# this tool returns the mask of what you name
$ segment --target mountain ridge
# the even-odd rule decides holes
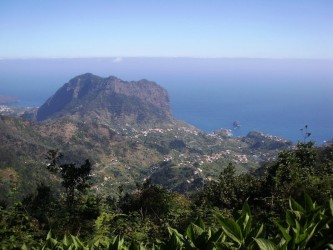
[[[170,109],[169,97],[167,91],[156,83],[144,79],[139,81],[124,81],[114,76],[103,78],[90,73],[86,73],[75,77],[65,84],[38,109],[35,120],[40,121],[67,116],[83,120],[95,120],[112,125],[121,126],[128,124],[134,126],[150,127],[155,124],[171,123],[175,122]]]

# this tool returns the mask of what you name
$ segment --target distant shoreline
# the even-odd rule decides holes
[[[10,104],[14,104],[18,102],[18,98],[14,96],[0,96],[0,105]]]

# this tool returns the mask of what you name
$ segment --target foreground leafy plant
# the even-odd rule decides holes
[[[63,239],[59,241],[55,239],[50,231],[47,236],[45,244],[39,249],[46,250],[56,249],[63,250],[100,250],[104,249],[111,250],[145,250],[146,248],[141,244],[133,241],[129,247],[125,245],[123,237],[119,235],[113,238],[103,237],[103,239],[99,238],[94,240],[88,244],[83,243],[77,236],[69,235],[70,236],[65,235]],[[25,244],[22,248],[24,250],[29,248]],[[32,249],[38,249],[37,247]]]
[[[239,218],[235,220],[230,218],[226,218],[219,213],[215,214],[221,226],[213,229],[206,227],[203,221],[199,219],[189,225],[183,234],[172,228],[168,228],[169,234],[169,238],[163,241],[157,240],[155,245],[150,246],[152,250],[194,249],[206,250],[229,249],[237,249],[286,250],[329,249],[333,249],[333,200],[330,199],[329,210],[319,206],[307,195],[304,195],[303,201],[299,203],[292,199],[289,199],[289,208],[283,221],[273,221],[279,232],[275,235],[265,235],[264,224],[254,226],[254,223],[249,206],[246,201],[242,208]],[[99,222],[100,235],[92,240],[87,244],[81,241],[77,236],[69,235],[65,235],[63,239],[59,241],[53,237],[51,232],[48,233],[45,243],[40,248],[24,245],[21,249],[61,249],[82,250],[89,249],[143,250],[148,249],[141,243],[134,241],[126,245],[124,237],[119,235],[112,238],[109,237],[102,223]],[[106,217],[106,221],[110,220]]]
[[[280,222],[275,222],[281,233],[281,239],[278,245],[281,249],[325,249],[331,244],[333,244],[332,232],[332,227],[333,203],[331,198],[330,203],[331,214],[326,215],[326,210],[322,207],[318,205],[305,193],[302,205],[292,199],[289,199],[289,205],[290,209],[286,212],[286,216],[285,221],[286,227],[282,226]]]
[[[225,218],[218,214],[217,217],[221,225],[221,227],[225,236],[221,243],[221,247],[224,247],[228,249],[244,249],[245,247],[248,249],[253,249],[256,243],[255,239],[256,239],[263,235],[263,231],[264,227],[263,224],[258,227],[253,228],[252,224],[252,220],[253,220],[249,206],[247,202],[245,202],[242,209],[240,216],[237,220],[234,220],[229,218]]]

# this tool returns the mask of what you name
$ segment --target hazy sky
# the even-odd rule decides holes
[[[327,0],[175,0],[162,1],[154,0],[53,0],[0,0],[0,58],[55,57],[136,57],[144,56],[151,57],[239,57],[274,58],[333,58],[333,0]]]

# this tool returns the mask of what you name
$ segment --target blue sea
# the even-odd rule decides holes
[[[320,144],[333,138],[333,60],[317,59],[238,59],[159,58],[81,58],[79,59],[30,59],[0,60],[0,95],[15,96],[20,100],[18,105],[25,106],[39,106],[61,86],[77,75],[88,72],[105,77],[112,75],[125,80],[134,80],[147,79],[156,82],[168,90],[173,114],[177,118],[193,125],[206,132],[211,132],[219,128],[226,128],[233,129],[233,121],[240,121],[240,129],[233,130],[234,136],[244,136],[250,131],[259,131],[286,138],[295,142],[304,140],[301,131],[306,124],[311,135],[310,139]]]

